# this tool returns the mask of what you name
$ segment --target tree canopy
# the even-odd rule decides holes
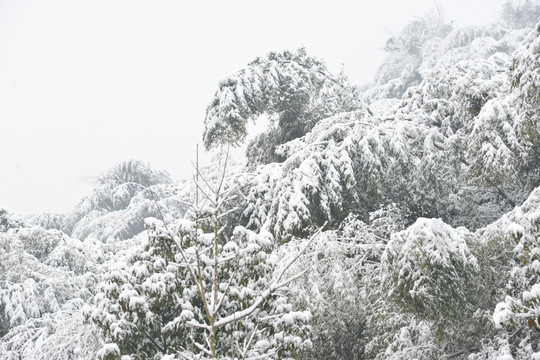
[[[136,160],[120,163],[97,179],[95,189],[68,214],[19,215],[0,209],[0,354],[7,359],[210,359],[396,359],[519,360],[540,359],[540,250],[540,157],[539,74],[540,30],[538,3],[527,0],[505,4],[498,22],[485,26],[454,27],[436,16],[415,19],[387,41],[384,60],[372,85],[362,88],[350,84],[344,72],[335,75],[305,49],[270,52],[220,82],[204,117],[204,145],[210,149],[240,145],[247,137],[248,122],[268,117],[271,126],[248,143],[246,157],[233,162],[222,153],[209,167],[195,166],[194,181],[174,181],[168,174]]]

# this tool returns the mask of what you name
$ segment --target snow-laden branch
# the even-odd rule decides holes
[[[296,256],[291,259],[284,268],[280,274],[277,279],[278,283],[285,273],[290,267],[307,249],[311,244],[315,238],[319,235],[323,228],[327,225],[328,221],[326,221],[309,239],[306,244],[296,255]]]
[[[281,282],[281,280],[286,272],[295,261],[304,253],[314,240],[320,233],[327,223],[326,223],[316,231],[309,239],[306,244],[287,264],[270,286],[258,296],[252,304],[252,305],[242,310],[220,319],[214,323],[214,327],[218,328],[242,319],[250,315],[258,309],[264,302],[264,301],[276,291],[281,288],[304,275],[309,269],[306,269],[299,273]]]
[[[214,323],[214,327],[219,328],[231,323],[238,321],[250,315],[258,309],[268,297],[272,295],[276,291],[283,287],[289,283],[303,276],[309,269],[306,269],[296,275],[291,277],[284,281],[280,282],[275,281],[264,291],[255,300],[251,306],[243,310],[235,312],[231,315],[222,318]]]

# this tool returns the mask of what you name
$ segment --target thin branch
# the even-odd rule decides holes
[[[304,247],[296,254],[294,258],[289,261],[289,262],[282,271],[280,275],[278,276],[277,281],[278,283],[282,277],[292,264],[304,253],[311,244],[314,239],[319,235],[323,228],[327,225],[328,221],[326,221],[323,225],[323,226],[318,229],[309,239]]]
[[[205,333],[204,338],[207,345],[208,346],[211,348],[212,348],[212,345],[211,345],[209,340],[207,336],[206,335]],[[210,351],[210,355],[214,355],[211,353]]]
[[[198,342],[193,341],[194,345],[200,350],[201,350],[206,353],[206,354],[211,356],[212,355],[211,351],[210,351],[205,347],[201,344],[197,343]]]
[[[261,294],[249,307],[225,317],[213,324],[214,327],[218,328],[228,324],[234,321],[240,320],[250,315],[259,308],[262,303],[277,290],[281,288],[304,275],[309,269],[306,269],[298,274],[282,282],[280,280],[289,268],[306,250],[312,242],[319,234],[326,225],[326,223],[316,231],[309,239],[306,244],[289,262],[281,272],[276,281],[275,281],[264,291]]]
[[[207,194],[204,190],[198,183],[196,180],[195,184],[197,189],[202,192],[206,200],[210,202],[213,206],[216,206],[216,204],[215,202],[211,200],[210,195]]]
[[[202,324],[192,319],[187,322],[186,323],[191,326],[198,328],[204,329],[206,330],[210,330],[210,325],[206,324]]]
[[[221,299],[220,298],[216,307],[216,313],[218,312],[222,305],[224,298],[225,300],[226,295],[229,290],[233,279],[236,278],[236,277],[238,273],[238,266],[236,266],[235,269],[234,276],[230,276],[232,277],[230,278],[226,288],[224,291],[222,296]],[[236,253],[231,259],[236,258],[238,255],[238,253]]]
[[[523,328],[519,328],[513,332],[507,336],[509,336],[509,340],[510,339],[520,332],[522,329]]]
[[[156,342],[148,333],[144,332],[146,338],[152,342],[161,352],[165,352],[165,349]]]
[[[235,207],[225,212],[220,214],[217,218],[219,219],[228,215],[239,209],[239,207]]]
[[[472,349],[464,349],[459,351],[452,354],[447,355],[446,358],[449,359],[456,357],[463,354],[468,354],[471,352],[476,352],[479,350],[475,348],[470,348]]]
[[[202,282],[202,277],[197,278],[194,273],[179,240],[175,238],[172,233],[168,232],[167,236],[170,236],[177,246],[182,257],[186,264],[186,268],[187,268],[191,278],[197,287],[200,296],[208,316],[210,313],[207,304],[206,297],[204,291],[204,285]]]
[[[197,165],[192,161],[191,163],[194,168],[196,172],[196,176],[197,178],[199,177],[203,180],[206,185],[214,194],[216,193],[215,191],[205,178],[200,172],[198,168],[198,163],[197,161]],[[198,183],[198,180],[197,181]]]
[[[216,191],[216,195],[220,193],[221,191],[222,185],[223,185],[226,173],[226,169],[228,162],[230,147],[231,146],[227,146],[227,149],[225,155],[225,159],[223,167],[222,176],[220,182]]]
[[[146,180],[147,188],[150,192],[155,204],[157,208],[164,225],[165,228],[168,232],[168,227],[165,218],[154,193],[149,184]]]
[[[148,188],[152,196],[158,210],[168,236],[170,237],[177,246],[180,252],[180,253],[186,264],[186,268],[189,270],[190,276],[196,285],[201,297],[206,310],[208,314],[209,314],[204,292],[203,284],[198,282],[196,277],[191,267],[180,241],[176,239],[169,229],[166,222],[160,207],[154,194],[148,184]],[[197,154],[198,152],[198,146],[197,148]],[[197,231],[196,236],[197,238]],[[201,277],[198,278],[201,279]]]
[[[258,309],[265,300],[277,290],[283,287],[289,283],[296,280],[304,275],[309,269],[305,269],[298,274],[280,283],[276,282],[272,283],[269,288],[262,292],[260,296],[256,299],[251,306],[243,310],[235,312],[231,315],[225,317],[214,323],[214,327],[219,328],[228,324],[234,321],[240,320],[250,315]]]
[[[251,346],[252,343],[256,333],[257,333],[259,324],[259,322],[257,322],[257,323],[247,343],[247,344],[244,345],[244,352],[246,355],[248,351]]]

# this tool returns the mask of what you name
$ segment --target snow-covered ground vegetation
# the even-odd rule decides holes
[[[197,168],[193,180],[179,181],[141,161],[121,162],[99,178],[93,192],[68,214],[19,215],[0,209],[0,359],[288,359],[482,359],[517,360],[540,359],[540,24],[540,2],[527,0],[506,3],[496,24],[456,28],[437,13],[414,20],[387,40],[384,59],[373,84],[364,88],[351,84],[345,74],[330,74],[323,60],[301,49],[269,52],[220,82],[207,108],[203,143],[218,154],[212,166]],[[227,148],[246,142],[248,123],[263,118],[270,120],[267,129],[247,143],[245,159],[227,159]]]

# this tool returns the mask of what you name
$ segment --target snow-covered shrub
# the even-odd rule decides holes
[[[381,260],[383,279],[383,285],[387,292],[389,297],[406,311],[410,311],[425,319],[437,320],[443,317],[456,318],[462,317],[462,306],[467,300],[468,282],[474,279],[474,275],[478,268],[477,260],[471,252],[465,240],[471,235],[465,228],[454,229],[440,220],[420,218],[407,229],[393,235],[386,248]]]

